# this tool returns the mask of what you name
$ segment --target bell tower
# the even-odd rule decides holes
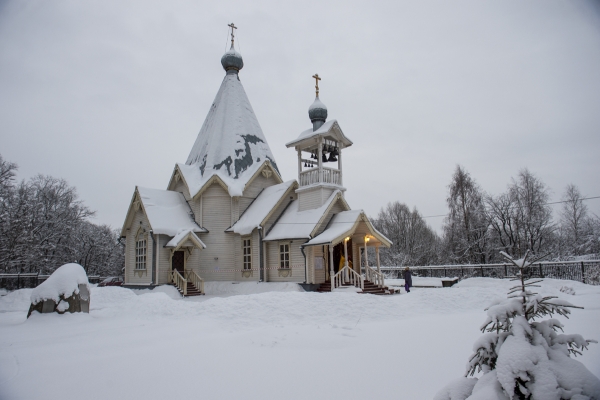
[[[328,112],[326,107],[319,98],[319,83],[321,79],[317,73],[313,77],[316,82],[316,97],[308,111],[309,117],[312,123],[312,128],[306,130],[295,140],[286,144],[287,148],[294,147],[298,155],[298,180],[299,186],[297,190],[299,205],[299,211],[320,208],[334,192],[339,190],[343,193],[347,189],[343,188],[342,155],[343,150],[353,144],[343,133],[337,121],[333,120],[327,121]]]

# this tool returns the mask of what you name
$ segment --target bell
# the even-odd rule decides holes
[[[328,159],[324,151],[322,154],[322,161],[323,163],[328,162]]]
[[[331,162],[337,162],[338,160],[335,155],[334,152],[331,152],[329,155],[328,161]]]
[[[307,168],[308,166],[308,165],[306,161],[305,160],[304,167]]]
[[[316,157],[314,153],[312,151],[311,153],[311,159],[316,159]]]
[[[336,157],[339,155],[338,150],[338,149],[334,147],[331,153],[332,153],[333,156]]]

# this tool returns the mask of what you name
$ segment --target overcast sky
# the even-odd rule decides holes
[[[0,1],[0,155],[19,165],[19,179],[42,173],[66,179],[97,214],[94,222],[121,227],[135,186],[165,189],[176,162],[185,162],[225,74],[219,60],[226,48],[227,24],[233,22],[238,26],[236,43],[246,65],[239,75],[285,180],[297,178],[296,152],[284,146],[311,125],[306,111],[314,98],[314,72],[322,76],[320,98],[354,144],[344,152],[344,180],[348,204],[373,216],[391,200],[414,206],[425,216],[446,214],[447,187],[456,164],[463,165],[488,194],[500,194],[523,167],[528,168],[552,189],[552,200],[559,200],[567,183],[578,185],[584,195],[600,197],[600,2],[594,1],[307,1],[289,2],[258,0],[241,2],[223,1]],[[600,199],[586,202],[592,211],[600,215]],[[439,231],[443,218],[427,218],[428,223]]]

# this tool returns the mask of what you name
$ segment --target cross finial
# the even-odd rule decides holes
[[[230,23],[232,24],[228,24],[228,28],[229,26],[231,29],[231,45],[233,49],[234,43],[234,29],[238,29],[237,28],[234,24],[235,23]]]
[[[318,74],[316,74],[312,76],[315,80],[316,82],[316,87],[315,85],[316,91],[316,97],[320,96],[319,95],[319,90],[318,83],[321,79]]]

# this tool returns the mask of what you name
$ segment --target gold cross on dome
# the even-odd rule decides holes
[[[229,26],[231,29],[231,36],[232,48],[234,44],[234,29],[238,29],[237,28],[234,24],[235,23],[230,23],[232,24],[228,24],[228,28]]]
[[[316,82],[316,87],[315,85],[316,91],[316,97],[320,96],[319,95],[319,90],[318,83],[321,79],[318,74],[316,74],[312,76],[315,80]]]

